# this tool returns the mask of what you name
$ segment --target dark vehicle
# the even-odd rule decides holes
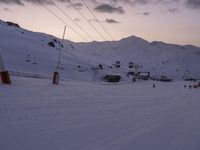
[[[167,76],[161,76],[161,77],[160,81],[167,82],[172,82],[172,79],[167,78]]]
[[[121,78],[121,76],[117,75],[105,75],[107,76],[103,77],[104,80],[108,82],[119,82]]]

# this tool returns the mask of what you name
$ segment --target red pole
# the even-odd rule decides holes
[[[8,71],[3,71],[5,72],[0,72],[1,78],[3,84],[11,84],[10,76],[9,75]]]
[[[3,84],[11,84],[10,75],[9,77],[9,72],[5,70],[5,69],[3,61],[1,54],[0,55],[0,73],[1,79]]]

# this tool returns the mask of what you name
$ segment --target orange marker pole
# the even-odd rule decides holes
[[[0,55],[0,73],[1,79],[3,84],[11,84],[10,75],[9,77],[9,72],[5,70],[5,68],[1,54]]]

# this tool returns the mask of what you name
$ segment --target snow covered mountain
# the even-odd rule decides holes
[[[183,79],[183,77],[192,78],[200,78],[200,71],[199,67],[200,61],[200,48],[188,45],[183,46],[171,44],[167,44],[162,42],[149,42],[137,37],[134,36],[126,38],[119,41],[113,41],[97,42],[95,41],[87,43],[77,43],[67,40],[64,41],[64,45],[60,67],[60,71],[63,78],[67,79],[83,81],[93,81],[94,72],[93,68],[101,64],[105,69],[98,71],[97,79],[101,79],[104,74],[113,73],[121,74],[126,81],[126,73],[129,71],[134,71],[134,69],[128,69],[129,61],[140,66],[139,71],[149,71],[154,76],[166,75],[167,76],[174,79]],[[0,21],[0,52],[2,53],[6,66],[9,71],[14,71],[38,74],[42,75],[51,76],[56,67],[61,44],[60,39],[53,36],[42,33],[37,33],[26,30],[20,27],[19,25],[8,22]],[[116,68],[112,65],[117,61],[121,61],[121,68]]]
[[[150,71],[152,75],[160,75],[164,74],[179,80],[184,76],[200,78],[200,72],[199,68],[200,60],[200,49],[193,46],[182,46],[157,42],[149,42],[137,37],[131,37],[123,39],[119,41],[107,42],[75,43],[71,41],[65,41],[59,69],[62,78],[66,79],[56,86],[51,83],[52,79],[52,75],[57,65],[58,55],[60,51],[61,43],[59,39],[50,35],[28,31],[13,23],[0,21],[0,53],[2,54],[6,67],[12,74],[16,73],[12,78],[12,84],[8,85],[0,84],[0,149],[5,150],[118,150],[200,150],[200,111],[199,106],[200,88],[194,88],[191,86],[199,83],[181,81],[177,81],[168,83],[164,82],[151,81],[139,82],[121,82],[118,84],[111,84],[103,82],[90,83],[94,78],[94,69],[98,66],[100,70],[96,73],[96,80],[101,81],[102,76],[110,73],[115,74],[121,74],[123,81],[133,81],[125,74],[133,69],[128,68],[129,62],[133,62],[135,66],[139,66],[138,71]],[[33,78],[17,77],[17,73],[24,75],[37,75],[43,79]],[[121,68],[116,68],[113,64],[117,61],[121,61]]]

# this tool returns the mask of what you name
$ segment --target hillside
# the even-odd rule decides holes
[[[131,60],[134,64],[140,66],[139,71],[151,71],[151,74],[158,75],[166,74],[175,79],[180,79],[185,75],[192,77],[199,77],[199,56],[200,52],[199,48],[192,46],[181,46],[159,42],[149,42],[134,36],[113,42],[106,42],[76,43],[66,40],[64,43],[64,47],[62,55],[62,62],[59,68],[62,80],[59,85],[52,84],[52,75],[56,67],[61,45],[60,40],[53,36],[42,33],[35,33],[21,28],[19,25],[0,21],[0,51],[5,61],[6,67],[11,73],[12,85],[0,84],[0,149],[5,150],[120,150],[200,150],[200,111],[199,106],[200,88],[193,88],[193,85],[200,84],[196,82],[184,81],[164,82],[148,80],[148,81],[135,82],[125,74],[129,71],[133,71],[135,69],[128,69],[128,65]],[[120,74],[122,77],[122,82],[115,84],[102,82],[102,77],[107,74]],[[94,69],[101,63],[104,70],[99,69],[96,75],[96,82],[92,82],[94,79]],[[112,64],[116,61],[121,61],[121,68],[117,68]],[[100,50],[99,45],[104,48]]]
[[[64,41],[64,47],[62,55],[61,66],[60,66],[63,78],[67,79],[85,81],[92,81],[93,79],[94,72],[92,68],[96,67],[101,63],[105,69],[98,71],[97,79],[101,79],[102,76],[106,74],[113,73],[121,74],[124,80],[129,80],[125,77],[127,72],[132,70],[128,68],[129,62],[132,62],[140,66],[139,71],[149,71],[154,76],[166,75],[171,78],[176,79],[183,79],[183,77],[200,78],[200,70],[198,69],[200,62],[200,48],[188,45],[184,46],[162,43],[164,42],[149,42],[137,37],[134,36],[125,38],[119,41],[99,42],[81,43],[77,43],[67,40]],[[0,50],[3,56],[8,70],[22,72],[39,74],[49,76],[51,76],[57,65],[58,56],[61,45],[59,39],[53,36],[42,33],[37,33],[26,30],[17,25],[13,25],[2,21],[0,21]],[[121,61],[121,68],[117,69],[112,66],[117,61]],[[48,45],[49,42],[53,43],[54,48]]]

